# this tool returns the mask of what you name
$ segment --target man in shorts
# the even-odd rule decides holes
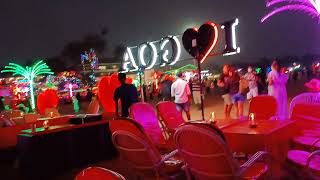
[[[232,104],[231,97],[229,93],[229,87],[227,83],[229,78],[230,65],[229,64],[225,64],[223,67],[223,71],[217,83],[217,84],[222,90],[222,97],[224,101],[224,106],[225,118],[228,119],[230,118],[230,116],[232,108]]]
[[[244,75],[244,79],[248,81],[249,88],[249,92],[247,94],[247,99],[249,100],[254,97],[258,96],[258,90],[257,81],[258,79],[256,74],[253,70],[251,66],[248,67],[248,72]]]
[[[198,76],[199,75],[195,75],[192,80],[192,86],[191,91],[192,89],[192,94],[195,106],[196,105],[198,105],[198,108],[201,109],[201,88],[202,84],[199,79]]]
[[[182,74],[181,72],[177,74],[177,80],[172,84],[171,89],[171,96],[175,98],[175,101],[177,110],[181,112],[181,113],[184,111],[186,113],[188,120],[191,120],[190,113],[190,99],[191,93],[190,88],[187,82],[183,78],[183,72]]]
[[[242,81],[239,75],[235,69],[233,68],[231,68],[229,72],[229,78],[227,83],[229,87],[229,94],[230,92],[232,102],[236,108],[237,116],[237,118],[242,118],[243,116],[243,110],[244,102],[246,99],[245,94],[247,94],[243,92],[245,88],[245,84],[244,81]],[[241,85],[241,90],[240,88]],[[243,83],[240,83],[241,82]]]

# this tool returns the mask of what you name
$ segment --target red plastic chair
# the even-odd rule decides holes
[[[176,127],[177,128],[185,122],[183,118],[181,113],[176,109],[176,105],[174,102],[168,101],[162,101],[164,102],[159,102],[156,106],[158,114],[161,120],[165,126],[168,134],[172,137],[175,132]]]
[[[260,120],[266,120],[275,118],[275,117],[277,113],[277,104],[276,99],[272,96],[263,95],[261,96],[257,96],[251,99],[249,106],[249,114],[252,113],[254,113],[255,117],[255,119]]]
[[[214,126],[203,124],[187,123],[177,129],[174,137],[180,156],[182,156],[186,164],[186,168],[188,176],[188,179],[202,180],[221,179],[237,179],[241,178],[248,179],[255,179],[262,178],[266,173],[269,167],[264,163],[257,163],[257,161],[264,157],[268,153],[261,151],[258,152],[254,155],[246,162],[241,167],[233,157],[224,139],[222,132]]]
[[[292,117],[292,114],[296,105],[301,104],[316,105],[320,105],[319,98],[320,100],[320,95],[319,93],[307,92],[306,93],[302,93],[296,96],[291,100],[289,112]],[[319,115],[319,112],[315,112],[318,113]]]
[[[292,108],[292,112],[291,119],[296,120],[296,125],[298,126],[301,131],[301,136],[298,136],[293,138],[293,142],[296,147],[300,149],[308,150],[314,146],[319,149],[320,149],[320,143],[314,144],[315,141],[319,138],[320,138],[320,105],[318,104],[300,104],[296,102]]]
[[[319,179],[320,177],[320,150],[315,151],[315,149],[319,149],[320,145],[320,138],[319,138],[311,140],[313,141],[313,142],[309,150],[311,151],[297,150],[292,150],[288,151],[287,155],[287,159],[289,163],[297,167],[301,170],[305,170],[308,175],[309,173],[310,178],[315,179]]]
[[[168,154],[163,156],[160,153],[148,136],[143,128],[140,124],[133,120],[124,118],[120,118],[122,119],[110,120],[109,124],[112,135],[112,139],[113,143],[120,153],[120,157],[123,159],[134,169],[138,176],[142,177],[155,176],[158,178],[162,177],[169,178],[177,177],[181,174],[181,170],[183,163],[181,160],[174,159],[174,157],[177,153],[177,149]]]
[[[99,167],[91,167],[87,168],[82,171],[76,176],[75,180],[125,180],[125,178],[121,175],[113,171]]]
[[[154,109],[152,105],[148,103],[147,103],[139,102],[141,103],[136,103],[131,106],[130,109],[130,113],[133,119],[143,126],[146,132],[150,137],[153,142],[160,148],[163,149],[169,149],[170,151],[175,148],[172,140],[166,140],[164,136],[165,132],[163,132]]]

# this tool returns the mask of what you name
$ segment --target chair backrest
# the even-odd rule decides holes
[[[160,102],[156,105],[157,111],[159,116],[166,126],[171,132],[175,132],[175,129],[185,122],[183,118],[181,113],[176,109],[176,105],[174,102],[168,101],[162,101],[164,102]]]
[[[125,180],[125,178],[121,175],[118,173],[104,168],[98,167],[88,167],[80,172],[75,178],[75,180]]]
[[[314,92],[316,93],[308,92],[306,93],[302,93],[294,97],[291,102],[290,105],[289,114],[291,118],[293,110],[293,109],[296,104],[319,104],[320,106],[320,93]]]
[[[152,104],[139,102],[134,104],[130,107],[130,113],[133,119],[139,122],[151,138],[154,143],[161,144],[165,144],[165,140],[161,130],[159,122],[157,116],[153,107]]]
[[[154,170],[155,164],[162,160],[159,152],[151,141],[149,136],[145,132],[142,126],[132,119],[122,118],[121,119],[111,120],[109,122],[109,126],[112,133],[112,139],[113,143],[120,153],[120,156],[124,159],[134,168],[140,170]]]
[[[98,114],[100,107],[99,101],[95,99],[91,101],[88,107],[87,114]]]
[[[45,110],[45,117],[51,117],[51,111],[53,116],[54,117],[59,117],[60,115],[60,114],[56,108],[48,108],[46,109]]]
[[[24,114],[24,117],[25,123],[32,123],[37,121],[41,116],[40,114]]]
[[[252,113],[254,113],[255,117],[255,119],[260,120],[267,120],[274,116],[276,116],[277,112],[277,104],[276,99],[272,96],[264,95],[260,95],[262,96],[257,96],[253,98],[252,99],[249,104],[249,114]]]
[[[188,168],[196,180],[217,179],[232,179],[238,176],[239,166],[234,160],[230,151],[228,148],[223,136],[218,128],[214,126],[201,124],[197,123],[197,124],[188,123],[184,125],[179,127],[175,133],[174,138],[180,154],[186,162]]]

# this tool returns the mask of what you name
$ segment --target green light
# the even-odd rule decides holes
[[[260,74],[261,70],[261,68],[256,68],[257,75],[258,74]]]
[[[22,66],[15,63],[9,63],[9,65],[4,67],[6,68],[0,72],[3,73],[13,73],[13,76],[18,75],[23,76],[29,82],[29,86],[31,99],[31,106],[33,110],[36,108],[34,96],[34,91],[33,87],[34,79],[38,76],[42,74],[54,74],[46,63],[41,60],[40,60],[31,67],[26,66],[24,69]]]

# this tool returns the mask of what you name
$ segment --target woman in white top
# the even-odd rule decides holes
[[[280,72],[280,69],[278,63],[275,61],[274,61],[271,66],[272,70],[269,74],[268,77],[268,82],[269,84],[268,89],[268,93],[270,96],[274,96],[277,102],[277,115],[278,119],[283,120],[287,119],[288,117],[288,111],[287,96],[286,85],[288,78],[288,77],[284,72]]]

